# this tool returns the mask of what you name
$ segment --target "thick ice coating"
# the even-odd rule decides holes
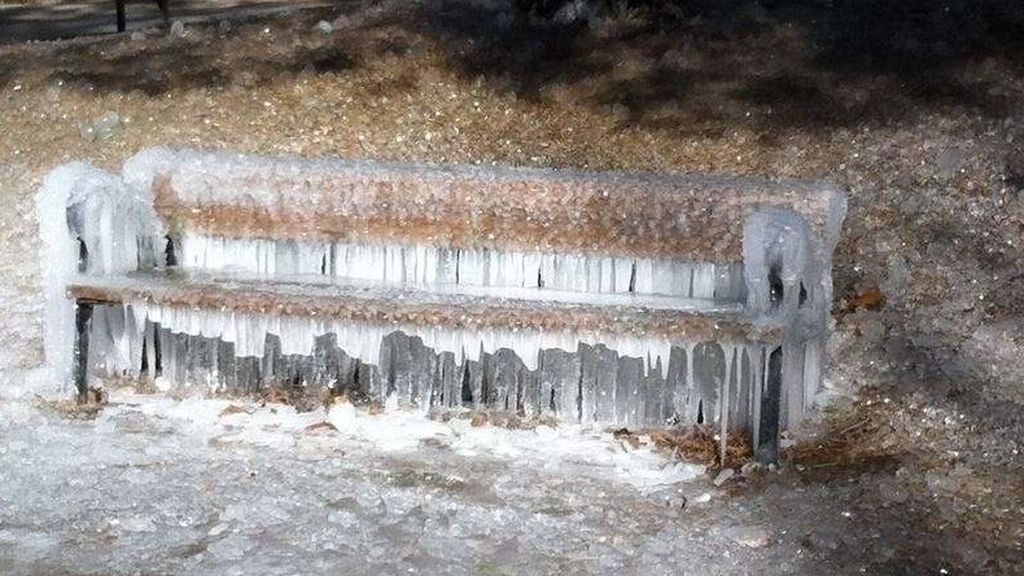
[[[152,209],[152,200],[146,189],[132,189],[113,175],[84,163],[72,163],[55,169],[46,178],[36,200],[42,247],[41,259],[42,285],[45,304],[45,351],[48,365],[54,368],[52,377],[60,381],[68,380],[73,349],[74,303],[67,299],[65,292],[69,280],[77,274],[109,275],[153,268],[158,262],[157,246],[162,238],[161,224]]]
[[[203,151],[150,149],[127,161],[121,179],[78,164],[55,170],[39,198],[44,237],[58,264],[46,280],[53,302],[65,294],[79,303],[84,369],[89,378],[145,377],[167,386],[250,393],[268,387],[341,390],[422,408],[472,406],[554,415],[576,421],[650,425],[668,421],[713,423],[725,430],[748,430],[759,453],[772,454],[779,429],[798,420],[820,384],[831,299],[831,255],[846,208],[843,193],[820,183],[663,174],[601,173],[538,169],[422,166],[364,161],[273,158]],[[73,309],[69,300],[53,306],[47,356],[61,374],[69,374]]]

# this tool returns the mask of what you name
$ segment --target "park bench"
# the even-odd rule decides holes
[[[729,433],[746,433],[764,461],[776,457],[779,429],[797,423],[820,384],[831,306],[831,257],[845,212],[844,194],[823,183],[668,174],[406,164],[251,156],[219,152],[149,149],[126,161],[121,177],[79,163],[60,167],[47,178],[39,197],[39,215],[47,259],[47,355],[58,376],[74,383],[82,396],[97,378],[153,379],[160,388],[198,389],[223,394],[254,394],[276,387],[316,394],[328,392],[424,409],[473,407],[594,424],[632,427],[702,423],[721,431],[722,450]]]

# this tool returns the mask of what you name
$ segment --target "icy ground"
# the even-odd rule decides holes
[[[299,414],[289,407],[202,399],[179,400],[125,394],[92,419],[72,419],[32,402],[0,402],[0,573],[12,575],[45,574],[597,574],[764,573],[764,565],[786,574],[814,570],[795,538],[767,523],[773,513],[756,500],[736,503],[708,480],[701,465],[673,463],[646,448],[629,449],[604,432],[568,427],[512,431],[456,419],[443,423],[395,410],[373,416],[346,404],[324,411]],[[821,506],[811,517],[788,519],[791,526],[818,521],[841,526],[844,518],[822,491],[802,491],[789,497]]]

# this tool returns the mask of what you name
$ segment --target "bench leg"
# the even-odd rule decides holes
[[[88,387],[87,376],[90,320],[93,312],[93,305],[79,300],[76,304],[76,319],[75,323],[76,331],[74,349],[75,366],[73,375],[77,393],[77,400],[80,405],[88,402]]]
[[[126,28],[125,0],[115,0],[116,8],[116,12],[117,32],[124,32]]]
[[[761,400],[760,420],[757,443],[754,448],[754,456],[756,461],[766,464],[777,462],[779,453],[779,439],[781,396],[783,381],[783,353],[782,346],[778,346],[775,350],[770,353],[767,359],[764,388]]]
[[[156,324],[147,320],[144,329],[144,342],[146,366],[146,377],[151,383],[155,381],[157,375],[156,368],[156,360],[157,356],[156,343]]]
[[[169,12],[169,0],[156,0],[159,9],[163,20],[165,25],[168,25],[170,21]]]

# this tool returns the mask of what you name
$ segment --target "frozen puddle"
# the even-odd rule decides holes
[[[474,427],[468,418],[454,418],[446,422],[430,419],[420,412],[390,408],[381,413],[371,414],[348,403],[337,404],[328,410],[298,412],[290,406],[278,404],[265,405],[200,398],[177,400],[160,397],[128,395],[113,397],[114,406],[105,410],[98,422],[99,426],[116,426],[118,421],[138,414],[216,443],[233,443],[280,448],[297,447],[303,454],[312,455],[320,451],[327,455],[340,450],[368,455],[411,456],[422,455],[425,446],[432,450],[450,452],[460,457],[513,465],[522,465],[554,475],[580,475],[624,484],[642,490],[655,489],[694,479],[705,472],[705,466],[680,462],[669,462],[649,445],[635,449],[627,448],[607,432],[578,425],[540,426],[531,430],[515,430],[489,425]]]
[[[721,558],[701,537],[679,521],[689,513],[678,505],[681,494],[693,497],[708,490],[701,465],[673,464],[647,448],[627,451],[607,433],[575,426],[521,430],[472,426],[468,420],[433,421],[418,413],[394,410],[372,415],[347,405],[301,414],[289,407],[210,399],[176,399],[122,394],[93,420],[69,420],[25,402],[0,401],[0,575],[68,574],[492,574],[547,573],[572,564],[572,573],[606,573],[610,570],[644,568],[647,573],[671,573],[681,551]]]

